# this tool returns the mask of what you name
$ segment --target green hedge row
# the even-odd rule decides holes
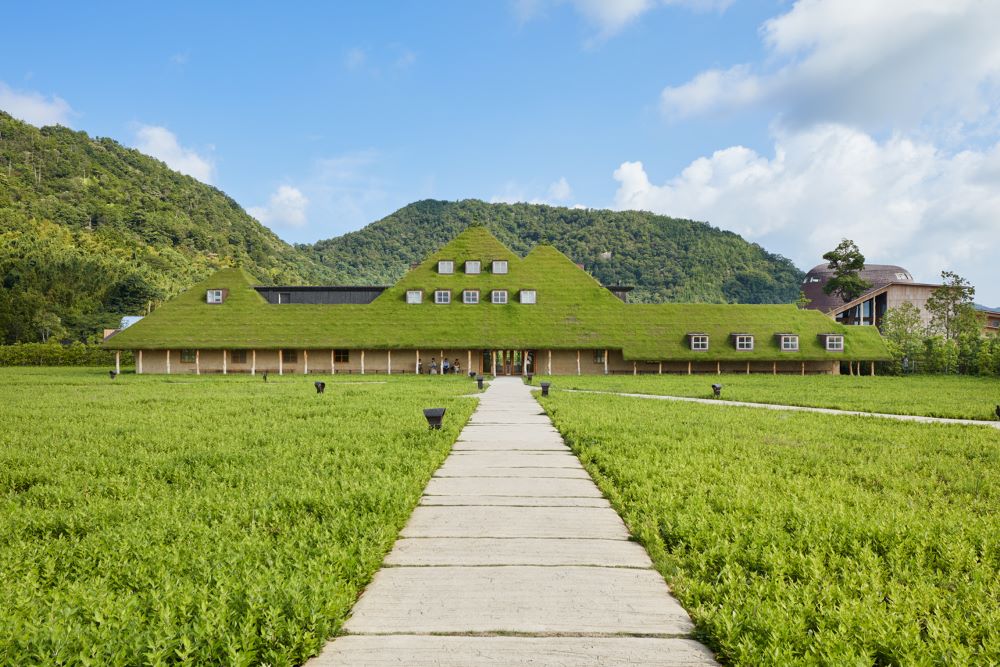
[[[88,345],[78,342],[67,345],[56,343],[25,343],[0,346],[0,366],[106,366],[114,364],[114,352],[103,349],[95,345]],[[121,365],[131,365],[133,361],[131,352],[122,352]]]

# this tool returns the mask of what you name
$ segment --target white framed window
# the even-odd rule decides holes
[[[463,303],[468,304],[479,304],[479,290],[463,290]]]
[[[605,364],[605,350],[594,350],[594,364]]]
[[[451,300],[451,294],[449,290],[436,290],[434,294],[435,294],[435,304],[449,304]]]
[[[694,351],[705,351],[709,349],[709,335],[692,335],[689,337],[690,343],[690,349]]]
[[[223,301],[223,289],[211,289],[207,291],[206,301],[210,304],[221,304]]]
[[[519,294],[520,298],[520,303],[525,304],[536,304],[537,295],[535,290],[521,290]]]
[[[799,351],[799,337],[796,335],[780,335],[780,346],[782,351]]]
[[[493,304],[508,304],[508,292],[505,290],[493,290],[491,294],[491,300]]]
[[[442,260],[438,262],[438,273],[443,274],[454,274],[454,261],[450,260]]]
[[[504,260],[494,260],[492,263],[492,272],[495,274],[508,274],[508,261]]]
[[[481,274],[481,262],[478,260],[467,260],[465,263],[465,273],[470,275],[477,274]]]
[[[422,303],[422,290],[408,290],[406,293],[406,304],[418,304]]]
[[[844,337],[841,335],[829,335],[825,337],[825,350],[833,352],[839,352],[844,350]]]
[[[735,346],[738,351],[752,351],[754,348],[754,337],[751,335],[737,335],[735,338]]]

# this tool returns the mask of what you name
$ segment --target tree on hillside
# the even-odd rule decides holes
[[[844,238],[835,249],[824,254],[822,258],[828,261],[828,267],[834,271],[834,277],[827,282],[823,289],[827,295],[838,294],[846,304],[863,294],[873,286],[871,282],[861,278],[859,274],[865,267],[865,258],[854,241]]]
[[[941,275],[943,284],[931,292],[925,307],[931,315],[931,329],[944,336],[946,340],[955,340],[963,333],[979,328],[979,317],[973,305],[975,289],[968,281],[952,271],[942,271]]]

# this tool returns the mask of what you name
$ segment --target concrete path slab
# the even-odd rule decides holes
[[[425,490],[425,496],[434,495],[477,495],[523,497],[583,497],[602,498],[601,494],[592,481],[584,479],[546,478],[480,478],[458,477],[442,477],[431,479]]]
[[[497,565],[526,565],[549,566],[566,565],[642,568],[647,569],[650,565],[649,558],[640,544],[626,540],[489,538],[447,539],[437,538],[399,539],[384,563],[388,566],[438,566],[457,565],[474,566]]]
[[[710,651],[696,641],[676,638],[514,637],[476,637],[454,636],[392,635],[388,636],[348,636],[338,639],[326,653],[308,663],[313,667],[327,667],[335,665],[368,665],[374,667],[400,666],[419,667],[464,667],[472,665],[502,665],[508,667],[538,666],[557,667],[604,667],[610,665],[627,665],[631,667],[691,667],[715,664]]]
[[[344,627],[346,635],[332,642],[307,665],[716,665],[710,651],[689,637],[694,625],[673,597],[641,546],[631,540],[624,524],[567,447],[519,378],[492,381],[445,463],[434,475],[394,548],[354,608]]]

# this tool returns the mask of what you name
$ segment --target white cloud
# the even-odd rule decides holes
[[[134,148],[166,163],[171,169],[191,176],[204,183],[212,184],[214,175],[214,164],[212,160],[199,154],[193,149],[182,147],[173,133],[166,128],[161,126],[139,125],[135,133]]]
[[[40,93],[33,91],[20,91],[11,88],[4,83],[0,81],[0,108],[16,118],[36,126],[57,125],[70,126],[69,119],[74,113],[69,104],[58,96],[47,97]]]
[[[805,268],[821,262],[820,257],[843,237],[856,240],[870,261],[901,264],[925,280],[936,280],[941,269],[953,269],[976,283],[979,301],[1000,303],[1000,287],[989,251],[1000,237],[1000,191],[994,186],[1000,179],[1000,143],[989,148],[949,154],[929,143],[911,140],[897,135],[881,142],[862,131],[835,123],[804,129],[777,131],[773,157],[765,157],[746,147],[733,146],[693,161],[678,175],[661,185],[652,184],[641,162],[624,162],[613,174],[619,185],[615,201],[618,208],[649,210],[674,216],[703,220],[738,233],[786,255]]]
[[[543,15],[549,7],[559,4],[569,4],[589,23],[598,29],[600,38],[606,38],[614,35],[645,13],[657,7],[671,5],[685,7],[696,11],[723,10],[731,4],[733,0],[515,0],[513,4],[515,13],[523,23]]]
[[[345,66],[351,70],[355,70],[364,66],[367,60],[367,54],[363,49],[355,47],[350,49],[345,56]]]
[[[505,183],[500,193],[493,195],[490,199],[490,203],[519,203],[542,204],[554,206],[564,206],[573,196],[572,188],[564,176],[550,184],[545,191],[545,196],[528,194],[529,188],[515,181],[509,181]]]
[[[251,207],[247,209],[248,213],[263,224],[269,226],[304,227],[307,223],[306,210],[310,201],[298,188],[287,185],[281,185],[270,197],[266,205],[261,207]]]
[[[996,26],[1000,24],[1000,3],[977,0],[879,0],[799,0],[785,13],[765,22],[759,32],[769,55],[764,62],[703,71],[686,83],[665,88],[661,97],[662,106],[669,115],[688,116],[713,111],[731,111],[761,104],[781,113],[784,124],[801,126],[821,122],[842,122],[873,130],[919,126],[925,122],[945,126],[991,123],[1000,101],[1000,41],[996,37]]]

